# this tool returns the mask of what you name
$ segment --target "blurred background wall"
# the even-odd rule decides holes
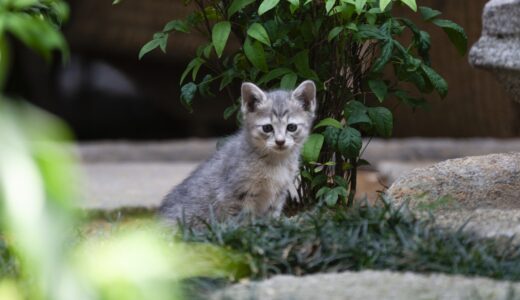
[[[193,136],[204,137],[224,135],[233,131],[237,125],[233,120],[223,121],[222,112],[232,101],[223,94],[211,99],[196,99],[193,114],[189,114],[179,102],[179,81],[181,73],[193,54],[197,45],[204,37],[197,35],[170,35],[167,54],[157,51],[152,52],[139,61],[137,57],[140,48],[170,20],[184,16],[190,11],[179,0],[125,0],[113,7],[111,0],[70,0],[71,18],[64,28],[71,50],[70,64],[63,66],[58,63],[49,65],[19,45],[15,45],[15,59],[8,88],[12,92],[32,101],[37,105],[61,116],[73,127],[80,140],[113,139],[166,139]],[[432,59],[434,67],[445,77],[450,86],[449,96],[442,101],[435,95],[430,97],[431,110],[412,112],[409,108],[399,107],[395,113],[395,137],[421,136],[430,137],[498,137],[502,138],[520,136],[520,105],[512,101],[489,73],[471,68],[466,57],[460,57],[441,30],[420,22],[432,35]],[[443,12],[443,16],[456,22],[466,29],[470,46],[479,38],[481,31],[481,13],[486,0],[422,0],[418,4],[432,7]],[[401,13],[414,18],[407,10],[403,9]]]

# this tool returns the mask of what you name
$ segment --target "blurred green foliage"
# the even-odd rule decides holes
[[[244,276],[248,270],[240,259],[241,255],[210,245],[187,245],[174,240],[171,233],[150,222],[132,230],[116,230],[108,236],[98,237],[78,234],[85,219],[77,208],[82,197],[79,189],[81,178],[72,144],[72,135],[65,124],[53,116],[19,100],[13,101],[0,92],[0,299],[5,300],[29,299],[34,300],[98,300],[177,299],[182,296],[178,289],[180,280],[195,276],[223,277],[233,279],[237,276]],[[0,0],[0,82],[5,84],[11,55],[8,40],[16,38],[47,60],[52,58],[54,50],[58,50],[65,59],[68,55],[67,45],[58,27],[68,16],[68,7],[64,1],[40,0]]]

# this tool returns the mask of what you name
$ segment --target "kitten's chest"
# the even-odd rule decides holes
[[[277,201],[283,200],[289,188],[292,184],[297,170],[297,164],[283,164],[285,165],[267,166],[262,166],[256,169],[252,169],[248,179],[247,190],[249,206],[258,214],[263,214],[271,207],[277,207]]]

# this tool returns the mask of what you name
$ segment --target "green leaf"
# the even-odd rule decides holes
[[[263,0],[260,6],[259,5],[258,14],[261,15],[262,15],[273,8],[278,4],[280,0]]]
[[[257,41],[253,41],[248,36],[245,41],[243,46],[244,54],[254,67],[265,72],[269,70],[266,62],[265,53],[263,48],[261,44]]]
[[[5,84],[8,77],[8,73],[10,65],[10,49],[5,37],[6,36],[0,36],[0,90],[3,91],[4,89]]]
[[[386,84],[383,80],[377,79],[372,79],[374,80],[369,80],[368,84],[371,90],[375,95],[379,101],[380,102],[382,103],[385,99],[388,93],[388,88]]]
[[[290,90],[294,89],[297,81],[297,74],[296,74],[292,72],[283,76],[281,80],[280,87],[282,89],[286,90]]]
[[[351,125],[363,123],[370,124],[372,123],[370,118],[368,117],[367,112],[367,107],[362,103],[358,101],[353,100],[348,102],[345,106],[344,111],[344,115],[348,125]]]
[[[347,197],[348,193],[345,187],[341,186],[337,186],[339,187],[336,187],[332,190],[334,191],[339,195],[345,197]]]
[[[393,117],[391,111],[384,107],[369,107],[368,110],[368,115],[372,121],[374,128],[378,135],[385,137],[390,137],[392,133],[393,127]]]
[[[353,127],[348,127],[343,129],[340,133],[338,140],[338,148],[341,153],[347,158],[355,158],[359,155],[362,145],[361,133]]]
[[[339,196],[336,190],[331,190],[327,192],[324,197],[324,201],[327,205],[331,207],[335,205],[337,205],[336,204],[338,200],[338,196]]]
[[[304,161],[309,162],[314,162],[318,161],[322,146],[323,146],[324,136],[320,134],[314,134],[310,135],[307,140],[303,147],[302,154]]]
[[[311,188],[314,189],[318,186],[325,185],[327,181],[327,176],[323,174],[321,174],[314,177],[311,182]]]
[[[337,127],[328,126],[323,133],[325,139],[325,143],[334,149],[337,149],[337,145],[340,132],[340,129],[336,128]]]
[[[357,35],[362,39],[369,39],[384,40],[388,40],[388,36],[384,33],[376,26],[368,24],[363,24],[358,26],[358,30]]]
[[[329,192],[332,189],[326,186],[325,186],[321,188],[317,191],[316,196],[316,198],[320,198],[325,194]]]
[[[331,118],[326,118],[322,120],[313,128],[316,129],[321,127],[330,126],[337,128],[341,128],[343,127],[341,123],[335,119]]]
[[[293,63],[296,68],[298,72],[302,77],[312,79],[316,81],[318,80],[318,78],[316,74],[313,70],[310,69],[309,62],[309,50],[305,50],[301,51],[295,55],[293,59]]]
[[[159,39],[153,39],[145,44],[141,49],[138,56],[139,60],[141,60],[143,56],[160,46],[161,42]]]
[[[226,21],[222,21],[214,25],[212,31],[212,41],[216,52],[219,59],[222,55],[228,39],[231,30],[231,26],[230,22]]]
[[[226,71],[222,74],[222,77],[221,82],[219,87],[219,91],[221,91],[232,82],[235,77],[235,74],[233,70],[231,69]]]
[[[184,33],[188,33],[189,31],[189,27],[187,23],[185,21],[181,20],[172,20],[166,24],[163,30],[163,32],[167,32],[168,33],[174,31],[182,32]]]
[[[392,0],[380,0],[380,7],[379,7],[382,12],[386,10],[387,6],[391,3]]]
[[[254,1],[256,0],[234,0],[228,9],[228,18],[229,18],[235,14],[237,12],[241,10],[252,3],[256,2]]]
[[[428,7],[421,6],[420,8],[419,6],[419,11],[424,21],[430,21],[435,18],[442,14],[440,11],[435,10]]]
[[[327,15],[334,6],[336,2],[336,0],[326,0],[325,5]]]
[[[226,108],[223,114],[224,119],[227,120],[240,108],[240,105],[236,103]]]
[[[372,70],[373,72],[378,73],[382,71],[386,65],[390,60],[392,56],[394,47],[394,41],[392,40],[388,40],[384,45],[381,50],[381,53],[379,57],[374,63]]]
[[[293,71],[287,68],[278,68],[271,70],[271,71],[259,79],[258,84],[260,84],[260,85],[268,82],[272,80],[280,77],[286,74],[293,72]]]
[[[438,93],[444,99],[447,95],[448,89],[448,85],[446,81],[434,70],[428,66],[422,63],[421,68],[425,75]]]
[[[214,95],[210,90],[210,84],[214,79],[212,75],[210,74],[206,74],[208,75],[205,75],[202,81],[198,86],[198,90],[201,95],[205,97],[214,97]]]
[[[182,84],[189,73],[191,70],[192,72],[192,80],[195,80],[199,69],[204,62],[204,60],[198,57],[197,57],[193,59],[188,65],[181,76],[180,84]]]
[[[417,7],[416,0],[401,0],[401,2],[402,2],[412,9],[412,10],[416,12],[417,11]]]
[[[453,45],[455,46],[461,56],[463,56],[466,54],[468,47],[468,38],[463,28],[457,24],[449,20],[439,19],[431,21],[436,25],[442,28],[448,36]]]
[[[355,0],[355,5],[356,11],[359,15],[360,14],[362,13],[367,2],[367,0]]]
[[[65,58],[68,57],[68,49],[63,35],[49,22],[41,18],[23,13],[16,13],[18,14],[4,12],[2,15],[2,24],[7,30],[28,47],[42,56],[45,60],[50,61],[52,57],[51,56],[53,50],[58,50],[62,52]]]
[[[266,30],[261,24],[257,23],[253,23],[249,28],[246,33],[251,37],[268,46],[272,46],[270,41],[269,36]]]
[[[329,34],[328,35],[328,41],[330,42],[332,40],[342,32],[344,28],[343,26],[337,26],[330,30]]]
[[[192,107],[192,103],[195,96],[197,90],[197,86],[195,83],[191,82],[182,86],[181,91],[181,103],[191,112],[193,111]]]

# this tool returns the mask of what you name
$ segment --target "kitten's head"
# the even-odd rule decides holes
[[[276,153],[278,154],[289,153],[292,149],[299,148],[305,141],[310,131],[314,117],[316,106],[316,88],[313,81],[308,80],[303,82],[293,91],[277,90],[267,92],[262,90],[252,83],[243,83],[241,88],[242,104],[242,113],[244,117],[244,125],[247,132],[253,145],[264,152]]]

